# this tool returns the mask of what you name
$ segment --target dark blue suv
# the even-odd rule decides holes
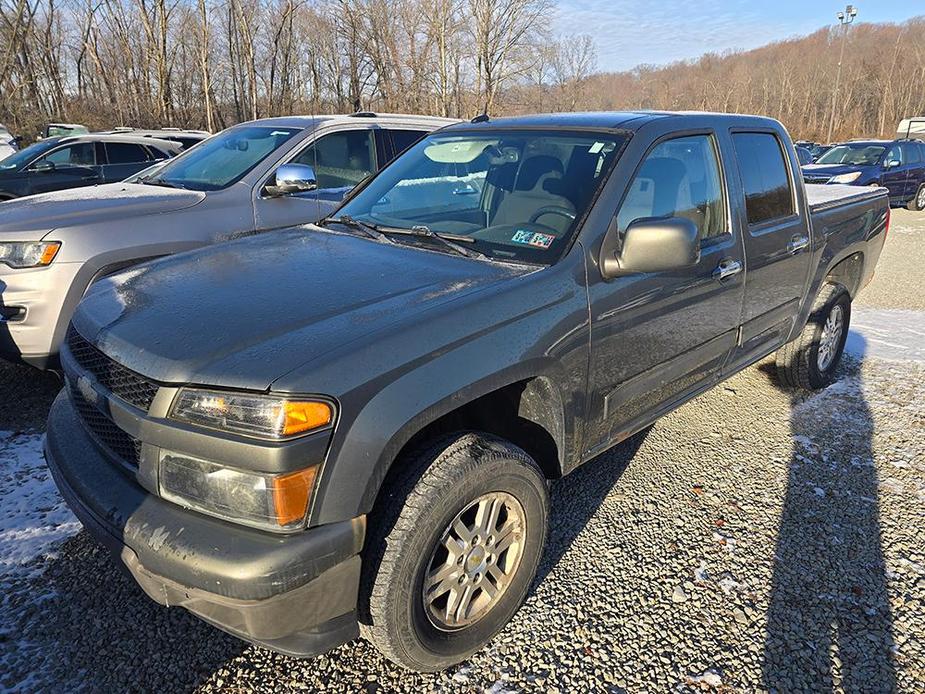
[[[912,210],[925,210],[925,141],[903,139],[899,140],[875,140],[853,141],[837,145],[825,153],[814,163],[802,166],[803,179],[808,183],[838,183],[865,186],[879,185],[888,188],[891,205],[905,205]]]

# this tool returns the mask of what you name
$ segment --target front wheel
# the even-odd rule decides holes
[[[921,211],[925,210],[925,183],[920,185],[920,186],[915,196],[908,202],[907,208],[912,211]]]
[[[370,533],[364,558],[364,579],[361,600],[361,633],[389,659],[412,670],[431,672],[456,664],[484,646],[508,622],[522,602],[535,575],[545,543],[549,512],[548,482],[534,461],[521,448],[486,434],[466,433],[447,438],[430,450],[399,463],[405,471],[386,489],[370,520]]]
[[[820,389],[830,383],[843,353],[849,327],[851,311],[851,297],[842,285],[829,283],[823,286],[805,326],[799,336],[779,349],[776,355],[777,376],[783,385],[811,390]]]

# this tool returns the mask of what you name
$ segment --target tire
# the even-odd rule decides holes
[[[920,185],[920,186],[914,197],[908,202],[907,207],[910,211],[921,211],[925,210],[925,183]]]
[[[423,672],[437,671],[460,662],[481,648],[507,624],[522,602],[534,578],[546,540],[550,505],[547,480],[531,457],[518,447],[495,437],[478,433],[462,433],[446,438],[428,449],[399,463],[404,472],[390,482],[369,519],[370,530],[365,551],[360,600],[360,632],[386,657],[405,668]],[[495,508],[499,509],[494,525],[498,538],[474,528],[481,539],[457,546],[459,555],[450,554],[445,547],[460,536],[450,529],[455,519],[470,527],[482,508]],[[470,594],[469,611],[451,609],[450,600]],[[428,598],[424,591],[426,578],[435,576],[438,587]],[[503,543],[509,544],[495,555],[490,551]]]
[[[850,322],[851,298],[844,286],[828,282],[821,289],[805,326],[799,336],[779,349],[775,356],[778,378],[783,386],[813,390],[823,388],[831,382],[842,356]],[[837,326],[837,335],[830,337],[830,331]]]

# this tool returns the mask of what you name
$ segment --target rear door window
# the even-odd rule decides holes
[[[904,152],[904,159],[907,164],[917,164],[922,161],[918,145],[911,143],[907,144],[903,144],[901,148]]]
[[[754,132],[733,133],[733,140],[738,166],[744,189],[747,217],[749,225],[757,225],[788,217],[794,214],[795,207],[788,169],[780,141],[774,134]]]
[[[145,148],[137,144],[121,142],[106,142],[105,147],[107,155],[108,163],[112,165],[121,164],[130,164],[148,161],[150,158]]]
[[[427,134],[427,131],[411,130],[396,130],[389,130],[391,137],[395,156],[401,153]]]

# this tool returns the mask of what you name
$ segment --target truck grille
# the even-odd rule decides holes
[[[98,383],[120,399],[137,408],[147,412],[158,390],[157,384],[114,361],[82,337],[71,325],[66,338],[68,348],[79,366],[93,376]]]
[[[142,443],[121,429],[107,416],[86,400],[72,382],[68,387],[71,400],[80,418],[85,426],[98,442],[134,469],[138,467]]]

